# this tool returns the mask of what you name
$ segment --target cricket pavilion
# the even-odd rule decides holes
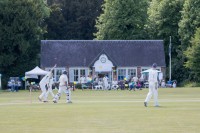
[[[114,78],[118,80],[122,80],[127,77],[132,76],[140,77],[142,71],[149,69],[153,63],[157,63],[158,67],[156,68],[161,71],[165,77],[166,66],[165,59],[164,49],[164,45],[162,40],[41,40],[41,56],[40,67],[46,70],[48,70],[56,64],[58,64],[54,72],[54,77],[56,81],[57,81],[63,70],[67,70],[69,75],[69,82],[79,82],[81,76],[86,76],[90,75],[91,77],[98,76],[100,78],[106,75],[111,82]]]

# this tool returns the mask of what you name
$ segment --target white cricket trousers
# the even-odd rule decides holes
[[[108,83],[109,82],[105,82],[104,85],[104,90],[108,90],[108,86],[109,88]]]
[[[55,95],[54,100],[58,101],[59,98],[63,92],[66,94],[66,102],[72,101],[71,100],[71,91],[69,88],[68,90],[66,86],[59,86],[59,89],[57,94]]]
[[[40,84],[40,87],[42,92],[40,96],[39,97],[41,100],[43,98],[44,101],[47,101],[47,97],[46,93],[47,91],[45,85],[46,84]]]
[[[156,106],[160,105],[158,103],[158,85],[157,87],[155,83],[151,83],[150,81],[149,86],[149,91],[145,100],[146,103],[147,101],[147,104],[150,100],[153,94],[154,100],[154,105]]]

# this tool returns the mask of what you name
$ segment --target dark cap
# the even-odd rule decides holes
[[[152,67],[155,68],[157,67],[157,64],[155,63],[153,63]]]
[[[62,73],[67,75],[67,71],[65,69]]]

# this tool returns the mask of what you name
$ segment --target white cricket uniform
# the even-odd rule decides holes
[[[90,81],[93,80],[89,77],[86,78],[86,83],[92,82]]]
[[[173,88],[176,88],[176,83],[173,83]]]
[[[109,78],[105,77],[103,78],[104,88],[104,89],[108,89],[109,85],[108,84],[108,79]]]
[[[48,90],[46,95],[48,99],[49,92],[51,94],[54,99],[54,94],[52,88],[53,83],[54,84],[53,78],[50,78],[48,85]]]
[[[83,77],[80,78],[80,82],[81,84],[85,83],[85,78]]]
[[[138,82],[138,78],[137,77],[133,77],[133,80],[136,84]]]
[[[47,90],[46,86],[49,82],[51,77],[51,73],[53,73],[51,71],[43,77],[39,84],[40,87],[42,92],[40,96],[39,97],[41,100],[43,98],[44,101],[47,101],[47,98],[46,94]]]
[[[158,101],[158,74],[157,70],[153,69],[152,68],[149,72],[149,80],[148,78],[149,86],[149,93],[148,93],[146,98],[145,101],[146,102],[148,103],[150,100],[153,94],[154,98],[154,104],[155,106],[159,106]]]
[[[98,82],[98,85],[95,86],[95,90],[100,89],[98,90],[103,89],[103,83],[100,79]]]
[[[113,79],[112,84],[112,89],[116,89],[120,86],[118,86],[118,81],[114,81]]]
[[[71,100],[71,90],[67,88],[68,84],[68,78],[66,74],[62,74],[59,79],[60,85],[59,83],[59,88],[58,92],[55,97],[54,100],[54,101],[58,101],[58,100],[62,93],[63,91],[67,96],[67,102],[70,102]]]

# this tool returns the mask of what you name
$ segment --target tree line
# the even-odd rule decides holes
[[[32,69],[34,66],[39,65],[40,55],[40,39],[59,40],[91,40],[95,39],[102,40],[141,40],[148,39],[155,40],[160,39],[164,41],[167,68],[169,63],[169,37],[172,36],[172,46],[171,50],[172,62],[172,79],[176,79],[179,83],[196,82],[200,81],[200,51],[200,1],[194,0],[47,0],[47,4],[44,0],[0,0],[0,71],[3,75],[4,84],[10,76],[24,76],[25,71]]]

